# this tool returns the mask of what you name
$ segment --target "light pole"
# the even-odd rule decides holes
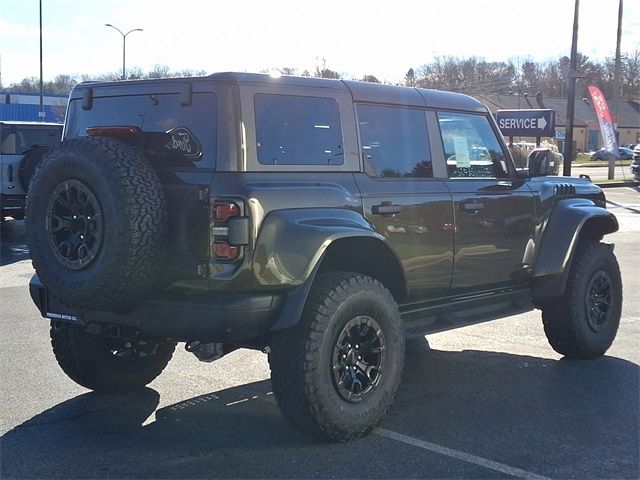
[[[120,29],[111,24],[106,23],[105,26],[110,27],[118,31],[122,35],[123,39],[123,50],[122,73],[122,80],[126,79],[125,69],[126,61],[126,38],[130,33],[138,31],[142,32],[144,30],[139,28],[133,29],[127,32],[128,33],[123,33]]]
[[[578,28],[579,4],[579,0],[575,0],[572,40],[570,63],[570,69],[567,75],[568,77],[567,105],[564,152],[563,176],[571,176],[571,164],[573,157],[573,133],[574,121],[575,99],[575,91],[577,75],[577,50]]]

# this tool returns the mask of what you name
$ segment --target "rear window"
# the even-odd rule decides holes
[[[180,94],[157,94],[111,97],[98,97],[94,99],[93,108],[89,110],[82,110],[82,100],[73,100],[70,105],[65,133],[66,137],[86,136],[86,128],[100,126],[133,126],[141,128],[145,135],[145,147],[149,147],[154,153],[160,153],[164,159],[168,161],[167,165],[213,169],[216,163],[217,103],[215,93],[194,93],[191,105],[185,106],[180,105]],[[169,148],[168,144],[173,144],[173,148]]]
[[[100,126],[132,126],[141,127],[147,102],[147,95],[137,95],[138,96],[102,97],[94,98],[93,107],[89,110],[82,110],[82,100],[76,98],[70,102],[65,128],[65,138],[71,138],[82,136],[86,136],[86,128]]]
[[[25,127],[16,126],[14,127],[2,127],[2,138],[0,139],[1,153],[6,154],[21,154],[38,145],[51,147],[57,145],[61,139],[62,127],[39,127],[35,126]]]
[[[180,158],[181,164],[195,166],[201,168],[215,168],[216,160],[217,108],[216,94],[211,93],[194,93],[191,106],[180,106],[180,94],[152,95],[150,97],[142,129],[147,134],[170,134],[162,136],[162,145],[166,152],[168,147],[173,155]]]
[[[256,94],[254,98],[256,125],[257,156],[260,164],[265,165],[342,165],[344,161],[342,134],[337,102],[330,98],[261,94]]]

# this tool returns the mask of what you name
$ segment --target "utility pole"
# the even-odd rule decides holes
[[[575,91],[577,72],[577,48],[578,28],[579,0],[575,0],[572,40],[570,63],[570,68],[568,74],[568,87],[567,94],[568,98],[567,107],[567,117],[565,137],[563,175],[566,176],[571,176],[571,164],[573,157],[573,133],[574,121],[575,99]]]
[[[39,109],[39,121],[44,123],[45,117],[44,107],[43,100],[43,54],[42,31],[42,0],[39,0],[39,35],[40,57],[40,71],[39,92],[40,96]]]
[[[623,8],[623,0],[619,0],[619,5],[617,31],[616,51],[615,55],[614,76],[614,87],[612,103],[615,129],[617,134],[619,120],[618,116],[619,110],[620,83],[621,69],[621,54],[620,50],[622,26]],[[608,163],[608,179],[614,179],[615,165],[615,157],[610,157]]]

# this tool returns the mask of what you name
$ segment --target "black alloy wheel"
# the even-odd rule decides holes
[[[271,336],[269,358],[274,396],[284,416],[290,423],[303,432],[341,442],[361,437],[372,431],[379,423],[391,405],[400,380],[404,361],[404,331],[397,303],[388,289],[378,280],[357,272],[330,271],[322,273],[315,279],[300,320],[295,327],[274,332]]]
[[[99,202],[91,190],[85,184],[78,180],[70,179],[59,184],[53,191],[49,200],[46,219],[50,245],[54,256],[61,265],[70,270],[80,270],[88,266],[98,254],[103,240],[103,225],[102,212]]]
[[[334,384],[340,396],[350,402],[359,402],[372,390],[379,385],[384,370],[385,350],[385,338],[381,328],[375,320],[368,316],[357,316],[348,322],[343,328],[333,349],[333,360],[332,365]]]
[[[612,302],[612,283],[607,273],[602,270],[598,270],[592,277],[588,285],[586,299],[586,305],[587,321],[590,328],[595,332],[601,332],[606,326]]]

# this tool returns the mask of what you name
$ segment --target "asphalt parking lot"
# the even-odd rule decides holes
[[[241,349],[212,364],[200,363],[180,347],[165,372],[146,389],[131,395],[102,395],[91,393],[69,380],[56,365],[49,343],[47,322],[40,317],[28,296],[27,285],[32,272],[24,240],[24,222],[10,221],[1,226],[0,317],[2,323],[0,377],[0,478],[413,478],[636,479],[640,477],[640,322],[638,240],[640,233],[640,189],[627,187],[606,189],[610,208],[618,216],[621,230],[606,239],[615,243],[624,283],[623,317],[617,339],[605,357],[590,361],[564,360],[547,345],[538,311],[461,329],[409,342],[403,380],[393,408],[378,430],[365,439],[345,444],[330,444],[307,438],[289,426],[281,416],[272,397],[266,355]]]

